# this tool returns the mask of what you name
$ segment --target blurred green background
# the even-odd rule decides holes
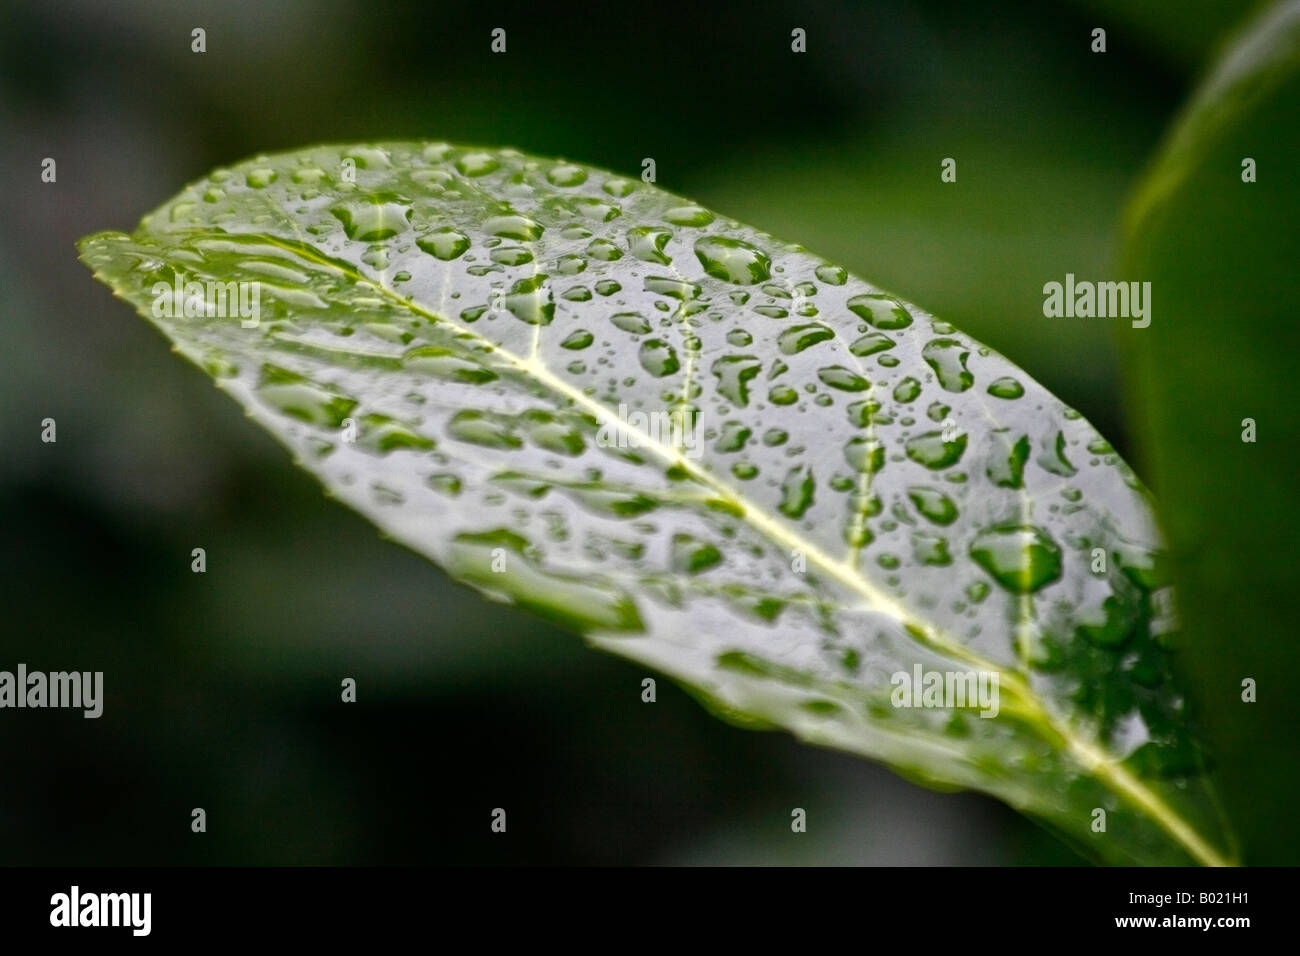
[[[639,175],[643,157],[655,158],[659,185],[818,252],[954,323],[1005,354],[1095,423],[1145,476],[1142,438],[1126,429],[1113,321],[1044,319],[1041,286],[1068,273],[1103,279],[1116,261],[1120,212],[1171,119],[1229,30],[1251,11],[1243,2],[953,2],[658,4],[463,4],[285,0],[251,4],[160,0],[11,0],[0,9],[0,301],[4,333],[0,356],[0,668],[105,670],[107,705],[97,722],[73,712],[8,711],[0,715],[0,863],[1073,863],[1072,851],[991,799],[926,792],[869,763],[720,724],[664,679],[655,705],[640,702],[642,672],[514,610],[485,603],[333,502],[261,431],[76,262],[74,240],[97,229],[126,229],[196,176],[251,154],[325,141],[428,138],[522,148]],[[508,836],[488,832],[492,807],[508,809]],[[790,833],[790,808],[808,810],[808,834]],[[339,703],[339,681],[357,679],[359,703]],[[190,808],[207,809],[208,833],[190,833]],[[942,158],[957,159],[958,183],[939,183]],[[1108,53],[1090,53],[1090,31],[1107,28]],[[488,51],[493,27],[507,29],[507,54]],[[57,159],[58,183],[40,183],[42,158]],[[57,419],[58,444],[39,442],[44,417]],[[193,547],[207,549],[207,574],[189,572]],[[807,54],[790,53],[792,28],[807,30]],[[190,52],[192,28],[207,30],[207,53]]]

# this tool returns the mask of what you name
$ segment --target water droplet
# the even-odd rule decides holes
[[[957,462],[965,451],[968,440],[964,432],[958,433],[952,441],[943,441],[943,432],[935,431],[916,436],[906,441],[906,454],[910,459],[931,469],[938,470],[949,467]]]
[[[442,228],[429,233],[417,240],[417,246],[423,251],[443,261],[448,261],[456,259],[470,248],[470,240],[465,234],[450,228]]]
[[[848,275],[844,268],[831,264],[824,264],[815,268],[815,275],[821,281],[834,286],[842,286],[846,283]]]
[[[664,220],[674,225],[689,227],[701,227],[706,226],[713,222],[714,217],[709,211],[698,206],[688,205],[670,209],[664,215]]]
[[[557,261],[556,268],[561,274],[568,275],[576,275],[582,273],[587,268],[587,264],[584,258],[575,254],[567,254],[560,257]]]
[[[1013,593],[1023,594],[1035,592],[1061,576],[1060,549],[1046,532],[1038,527],[1024,525],[1003,525],[983,531],[971,544],[970,556],[1002,586]]]
[[[651,325],[644,317],[637,313],[616,313],[610,317],[610,321],[618,328],[624,331],[635,335],[648,334],[651,330]]]
[[[778,338],[779,347],[783,353],[789,355],[798,353],[820,342],[835,338],[835,333],[831,328],[819,323],[813,323],[804,325],[794,326],[782,332]]]
[[[788,472],[782,484],[782,498],[778,509],[784,514],[793,519],[801,518],[813,502],[815,482],[811,469],[803,465],[797,465]]]
[[[716,547],[689,534],[680,533],[674,535],[672,541],[672,566],[677,572],[695,574],[706,570],[718,564],[722,559],[722,555]]]
[[[622,257],[622,251],[613,243],[606,239],[599,238],[593,240],[586,248],[587,254],[600,261],[616,261]]]
[[[457,577],[478,585],[526,610],[581,633],[596,631],[636,632],[644,630],[635,602],[624,590],[596,575],[566,575],[540,568],[531,558],[528,540],[504,529],[480,534],[460,534],[453,541],[447,556],[448,570]],[[508,574],[497,573],[499,548],[512,552],[507,561]]]
[[[725,356],[715,361],[711,368],[712,374],[719,379],[718,390],[734,404],[741,407],[748,406],[748,382],[759,374],[761,367],[760,359],[749,355]]]
[[[863,335],[854,341],[850,347],[852,354],[861,357],[866,357],[879,352],[894,348],[896,343],[889,337],[879,332],[871,332]]]
[[[951,524],[958,515],[958,510],[954,502],[941,491],[927,486],[912,486],[907,489],[908,495],[918,512],[934,523],[942,525]]]
[[[594,336],[588,330],[577,330],[566,337],[561,343],[561,347],[571,350],[580,350],[585,349],[591,345],[594,340]]]
[[[822,382],[830,387],[845,391],[854,392],[864,391],[870,388],[870,383],[862,376],[842,366],[831,366],[818,370],[817,375]]]
[[[846,304],[849,309],[878,329],[889,330],[898,330],[909,326],[913,323],[911,316],[898,301],[888,296],[877,294],[860,294],[850,298]]]
[[[259,189],[265,188],[277,180],[278,174],[276,170],[268,167],[256,167],[248,172],[246,176],[246,180],[249,187]]]
[[[258,392],[260,398],[283,414],[314,425],[338,428],[357,405],[356,401],[317,385],[295,373],[268,365],[263,367]]]
[[[515,213],[488,218],[483,224],[484,231],[495,236],[525,241],[535,241],[541,237],[544,232],[544,226],[529,218]]]
[[[715,278],[735,284],[750,285],[765,281],[770,278],[771,260],[763,251],[744,241],[718,236],[701,238],[694,243],[696,255],[707,274]]]
[[[997,486],[1017,489],[1022,487],[1024,467],[1030,451],[1030,444],[1027,436],[1021,436],[1016,442],[1005,446],[1005,455],[991,455],[985,473]]]
[[[550,287],[544,283],[548,276],[539,274],[516,282],[511,288],[505,299],[506,308],[520,320],[532,325],[549,325],[553,319],[555,307]]]
[[[970,351],[959,342],[952,339],[937,339],[929,342],[923,347],[922,357],[934,372],[942,389],[951,392],[962,392],[970,388],[974,380],[973,375],[967,370],[965,364]]]
[[[342,222],[345,232],[349,239],[365,242],[374,242],[390,238],[406,230],[409,226],[408,221],[413,210],[406,204],[377,197],[374,201],[361,201],[345,203],[330,209],[331,213]]]
[[[458,476],[448,473],[441,473],[428,476],[427,482],[431,488],[448,497],[458,497],[462,490],[462,482]]]
[[[685,281],[663,277],[647,276],[644,281],[643,287],[648,291],[683,301],[687,301],[698,297],[702,290],[697,284]]]
[[[1057,431],[1054,442],[1045,446],[1035,462],[1047,471],[1062,477],[1072,477],[1077,471],[1065,456],[1066,442],[1063,432]]]
[[[615,294],[623,289],[621,284],[614,280],[608,279],[597,281],[595,288],[597,293],[605,297]]]
[[[519,247],[500,247],[492,250],[490,254],[492,261],[506,266],[519,266],[533,261],[533,254],[527,250]]]
[[[602,185],[602,190],[612,196],[619,198],[623,198],[629,195],[637,188],[637,184],[633,181],[620,177],[614,177],[605,181]]]
[[[516,435],[508,420],[473,409],[463,409],[455,414],[447,425],[447,431],[454,438],[473,444],[496,448],[520,448],[524,442]]]
[[[666,265],[671,263],[671,259],[663,251],[672,236],[671,231],[657,227],[635,227],[627,231],[627,238],[629,249],[634,256],[642,261]]]
[[[482,384],[496,380],[498,376],[495,372],[460,356],[448,349],[434,346],[425,346],[412,349],[403,356],[403,361],[406,367],[412,370],[431,374],[441,378],[453,379],[471,384]]]
[[[989,384],[987,391],[990,395],[1004,399],[1016,399],[1024,395],[1024,389],[1019,381],[1011,377],[1002,377]]]
[[[893,391],[893,399],[901,403],[909,403],[917,398],[920,394],[922,390],[922,385],[917,379],[909,376],[900,381]]]
[[[573,187],[583,184],[587,178],[586,170],[574,164],[562,163],[549,169],[546,174],[547,180],[553,185],[560,187]]]
[[[856,472],[873,474],[880,471],[885,465],[885,446],[877,440],[863,437],[856,437],[847,443],[844,450],[844,458]]]
[[[768,397],[773,404],[780,406],[785,406],[793,404],[798,401],[798,393],[794,388],[784,385],[780,385],[770,389]]]
[[[476,177],[488,174],[498,169],[500,165],[499,161],[490,153],[481,151],[475,151],[463,155],[455,161],[455,167],[463,176]]]
[[[679,371],[680,365],[675,350],[667,343],[659,339],[648,339],[641,344],[638,357],[643,368],[653,376],[662,378]]]
[[[948,542],[942,536],[919,532],[914,532],[911,538],[914,560],[924,565],[937,566],[946,566],[951,564],[952,560],[948,550]]]
[[[728,421],[723,424],[720,435],[714,445],[714,450],[720,453],[730,453],[742,449],[752,435],[751,430],[738,421]]]

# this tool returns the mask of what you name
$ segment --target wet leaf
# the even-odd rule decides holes
[[[147,217],[133,235],[101,233],[81,242],[83,260],[235,398],[338,498],[461,581],[579,630],[595,645],[672,675],[729,720],[788,729],[806,740],[870,756],[927,785],[982,789],[1041,820],[1099,859],[1121,862],[1222,862],[1225,853],[1171,672],[1167,598],[1150,507],[1135,478],[1088,424],[1016,367],[941,321],[803,250],[633,179],[522,154],[423,142],[306,149],[216,171]],[[206,283],[232,283],[217,314],[168,307],[211,300]],[[934,674],[947,688],[937,700],[923,692]]]

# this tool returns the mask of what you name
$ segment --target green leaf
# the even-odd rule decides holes
[[[1099,859],[1121,862],[1220,863],[1228,858],[1172,673],[1168,598],[1150,506],[1133,475],[1088,424],[1004,359],[927,314],[804,251],[646,184],[566,162],[442,144],[390,143],[300,150],[215,171],[146,218],[135,235],[101,234],[82,240],[82,258],[116,293],[134,304],[341,499],[393,537],[485,593],[569,625],[598,646],[674,676],[722,716],[875,758],[929,786],[982,789],[1044,822]],[[177,282],[258,283],[260,317],[163,315]],[[998,697],[928,706],[905,707],[902,688],[931,674],[970,675]]]
[[[1295,416],[1300,404],[1296,303],[1300,301],[1300,234],[1295,221],[1300,205],[1300,182],[1295,175],[1300,139],[1300,5],[1290,1],[1254,20],[1209,74],[1177,122],[1130,207],[1124,269],[1128,278],[1152,282],[1154,309],[1150,327],[1127,335],[1137,401],[1131,403],[1150,452],[1150,470],[1167,510],[1171,557],[1187,619],[1185,669],[1216,760],[1216,788],[1240,829],[1246,862],[1282,864],[1300,857],[1300,828],[1292,797],[1300,783],[1295,737],[1300,721],[1300,699],[1284,682],[1300,671],[1295,620],[1296,573],[1295,543],[1300,537],[1296,499]],[[1243,680],[1257,682],[1255,702],[1243,702]],[[1255,164],[1255,182],[1243,181],[1245,158]]]

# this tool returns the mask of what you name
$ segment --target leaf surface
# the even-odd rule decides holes
[[[803,250],[644,183],[564,161],[432,142],[309,148],[217,170],[144,219],[134,235],[103,233],[82,240],[82,259],[286,446],[337,497],[462,582],[569,626],[598,646],[672,675],[720,715],[747,726],[784,727],[806,740],[872,757],[932,787],[981,789],[1032,815],[1103,861],[1155,863],[1227,861],[1171,667],[1171,604],[1148,500],[1132,473],[1088,423],[1003,358],[927,314]],[[217,316],[171,307],[215,298],[193,282],[233,283]],[[256,326],[231,306],[240,289],[259,295]]]

